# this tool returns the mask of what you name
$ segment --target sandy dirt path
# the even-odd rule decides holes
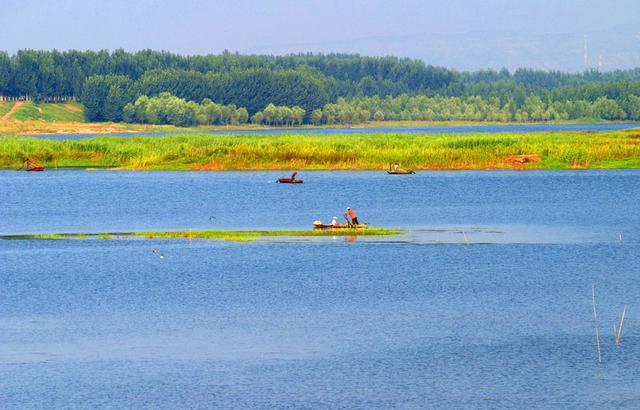
[[[10,118],[18,109],[24,102],[22,101],[16,101],[16,102],[9,112],[7,112],[1,119],[0,117],[0,122],[8,122]]]
[[[82,112],[82,110],[78,107],[71,104],[65,104],[64,107],[66,109],[73,112]]]

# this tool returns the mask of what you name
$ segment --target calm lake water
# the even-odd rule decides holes
[[[517,132],[521,133],[528,132],[575,131],[608,131],[628,129],[639,127],[640,123],[594,124],[534,124],[486,125],[474,126],[470,125],[454,126],[383,127],[361,128],[301,128],[250,130],[225,130],[202,132],[198,133],[214,134],[253,135],[300,134],[325,135],[346,134],[404,133],[449,134],[486,133]],[[50,139],[79,139],[95,137],[102,134],[39,134],[31,136]],[[175,132],[151,132],[147,133],[117,133],[108,135],[129,137],[144,136],[158,136],[175,135]]]
[[[398,237],[377,239],[330,238],[244,242],[169,240],[0,241],[0,408],[392,408],[638,408],[640,400],[640,170],[603,171],[481,172],[423,172],[409,176],[391,176],[381,172],[300,172],[305,184],[281,185],[273,181],[287,172],[180,172],[50,171],[42,173],[0,171],[0,234],[51,232],[226,228],[308,228],[314,219],[328,220],[351,205],[362,219],[378,226],[405,228],[408,232]],[[596,285],[604,363],[598,366],[591,301],[591,284]],[[619,348],[614,346],[612,322],[619,319],[624,304],[629,304]]]

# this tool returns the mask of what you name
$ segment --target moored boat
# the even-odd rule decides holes
[[[42,166],[38,166],[29,158],[25,158],[22,163],[20,167],[15,170],[20,171],[43,171],[46,169]]]

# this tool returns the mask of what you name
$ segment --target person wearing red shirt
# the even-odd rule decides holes
[[[347,208],[347,212],[346,212],[342,215],[346,217],[348,216],[351,218],[351,222],[349,223],[356,225],[358,224],[358,221],[356,213],[349,207]]]

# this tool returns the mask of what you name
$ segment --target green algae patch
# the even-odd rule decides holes
[[[41,234],[39,235],[34,235],[34,238],[32,239],[51,240],[61,240],[66,238],[63,235],[59,234]]]
[[[220,240],[238,242],[246,242],[277,237],[320,237],[343,236],[384,236],[401,234],[402,230],[374,227],[366,228],[314,230],[257,230],[253,231],[231,230],[202,230],[168,231],[129,232],[107,233],[58,233],[36,234],[0,235],[0,240],[83,240],[88,239],[111,240],[136,238],[143,239],[187,239]]]
[[[333,236],[374,236],[395,235],[400,233],[401,230],[372,227],[364,229],[359,228],[349,229],[305,230],[273,230],[239,231],[209,230],[199,231],[170,231],[148,232],[135,232],[131,234],[134,236],[139,236],[150,239],[175,238],[200,239],[244,240],[244,241],[261,238],[270,237],[310,237]]]

